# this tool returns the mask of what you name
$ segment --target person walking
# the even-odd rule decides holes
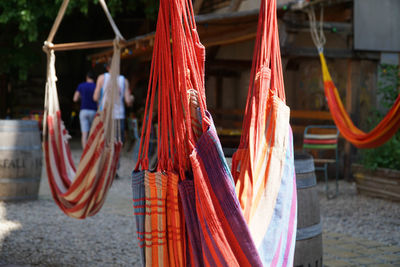
[[[118,79],[119,93],[118,99],[119,101],[119,105],[114,105],[113,115],[113,119],[120,120],[120,131],[122,143],[124,141],[125,123],[125,105],[129,107],[132,106],[134,99],[133,95],[131,93],[128,80],[122,75],[119,75]],[[109,72],[110,66],[110,61],[106,66],[107,72],[98,76],[96,83],[96,87],[93,96],[93,100],[97,102],[102,111],[105,101],[104,96],[103,98],[105,85],[109,82],[111,76]]]
[[[129,107],[132,106],[134,99],[133,95],[131,93],[128,80],[122,75],[119,75],[117,81],[119,88],[119,92],[118,99],[119,103],[118,105],[114,104],[113,113],[113,119],[119,120],[119,125],[121,141],[124,142],[125,124],[125,105]],[[101,111],[105,103],[105,99],[104,95],[105,87],[110,80],[111,76],[109,72],[111,62],[107,63],[106,68],[107,72],[103,74],[99,75],[99,76],[96,82],[96,86],[95,91],[93,95],[93,100],[97,102]],[[118,170],[120,166],[120,162],[118,162],[117,169]],[[120,178],[119,177],[118,173],[116,173],[116,179]]]
[[[79,115],[81,132],[81,143],[83,149],[87,142],[90,129],[97,110],[97,103],[93,100],[93,96],[95,89],[96,85],[94,81],[94,77],[93,72],[89,71],[86,76],[86,81],[79,84],[74,94],[73,99],[74,102],[78,102],[80,100],[81,104],[80,107],[80,111]]]

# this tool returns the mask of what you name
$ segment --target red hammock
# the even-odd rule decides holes
[[[331,114],[341,134],[345,138],[355,146],[359,148],[372,148],[377,147],[383,144],[387,141],[397,132],[400,127],[400,93],[398,96],[393,106],[379,124],[367,134],[355,126],[345,109],[337,89],[332,80],[323,53],[320,53],[320,58],[323,76],[325,92]]]
[[[204,86],[204,72],[205,50],[198,38],[191,1],[181,0],[161,0],[160,4],[148,92],[138,160],[132,179],[133,199],[138,238],[144,266],[204,266],[261,266],[261,262],[249,232],[235,194],[233,179],[228,168],[211,118],[206,110]],[[153,116],[157,120],[158,160],[155,170],[150,170],[148,154]],[[176,197],[179,189],[180,198]]]
[[[236,183],[236,191],[247,223],[264,266],[292,266],[293,260],[297,220],[297,206],[296,187],[293,154],[293,145],[292,134],[289,123],[290,108],[286,106],[281,61],[275,0],[262,0],[261,5],[256,42],[253,57],[253,61],[242,133],[239,147],[232,159],[232,173]]]
[[[345,109],[341,100],[337,89],[331,78],[323,52],[323,48],[326,40],[325,39],[323,31],[323,10],[321,7],[320,22],[317,26],[314,8],[310,7],[307,11],[309,18],[311,36],[316,47],[317,47],[320,58],[324,84],[325,93],[332,117],[342,136],[358,148],[372,148],[377,147],[383,144],[387,141],[397,132],[400,127],[400,93],[398,96],[393,106],[379,124],[367,134],[355,126]]]

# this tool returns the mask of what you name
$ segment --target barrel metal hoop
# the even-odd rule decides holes
[[[36,183],[40,182],[40,177],[38,178],[23,178],[25,177],[19,178],[19,177],[17,178],[0,178],[0,184],[4,183],[8,184],[15,183],[24,183],[31,182]]]
[[[29,151],[36,150],[40,150],[43,148],[39,145],[34,145],[32,146],[0,146],[0,151],[6,151],[10,150],[13,151],[17,150],[20,151]]]
[[[297,231],[296,236],[296,240],[302,240],[309,239],[316,236],[320,234],[322,234],[322,222],[317,223],[319,224],[315,224],[311,226],[302,228],[298,228]]]
[[[296,160],[294,161],[296,173],[306,173],[315,171],[314,164],[313,158],[308,158],[310,159],[306,159]]]
[[[5,133],[26,132],[30,132],[36,134],[40,134],[38,130],[39,129],[31,128],[27,128],[29,127],[23,128],[6,127],[2,126],[4,127],[0,127],[0,131],[1,133]]]
[[[303,189],[316,186],[317,184],[316,177],[314,172],[310,173],[305,173],[307,174],[297,173],[296,176],[296,183],[297,189]]]
[[[28,200],[34,200],[38,198],[38,196],[36,195],[27,195],[25,196],[0,196],[0,201],[11,201]]]

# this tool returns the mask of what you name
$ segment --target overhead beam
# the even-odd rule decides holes
[[[372,52],[360,52],[354,51],[350,49],[336,49],[324,48],[324,55],[328,58],[357,58],[361,59],[380,60],[380,54]],[[284,46],[280,48],[283,56],[289,56],[310,57],[318,57],[318,53],[315,47],[294,47]]]
[[[229,11],[232,12],[234,12],[238,10],[242,2],[242,0],[231,0],[229,7]]]
[[[204,1],[205,0],[196,0],[194,3],[194,12],[196,16],[200,11],[201,8]]]
[[[114,40],[103,40],[99,41],[95,41],[77,42],[67,43],[55,44],[51,44],[47,46],[46,45],[42,48],[47,49],[45,48],[50,48],[55,51],[66,51],[70,50],[87,49],[97,48],[112,47],[114,42]],[[120,43],[121,46],[125,46],[128,42],[121,40]]]
[[[352,34],[353,32],[353,27],[352,23],[332,22],[325,22],[324,21],[323,26],[324,31],[333,31],[336,33],[341,33]],[[290,32],[297,32],[301,31],[308,32],[310,31],[310,26],[308,22],[302,22],[296,21],[296,23],[284,19],[283,21],[285,22],[286,30]]]

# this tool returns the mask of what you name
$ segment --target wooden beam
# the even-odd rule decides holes
[[[240,74],[238,71],[226,69],[221,69],[207,68],[206,71],[207,75],[216,76],[229,77],[233,78],[232,77],[236,78],[240,76]]]
[[[352,58],[363,59],[376,60],[380,60],[380,53],[372,52],[361,52],[355,51],[351,49],[336,49],[324,48],[324,54],[326,58]],[[281,52],[283,56],[288,56],[309,57],[318,57],[318,53],[315,47],[308,47],[286,46],[281,47]]]
[[[201,15],[197,15],[195,18],[197,25],[204,24],[215,24],[223,22],[224,24],[227,23],[231,23],[238,22],[238,20],[243,21],[249,20],[253,21],[254,19],[257,23],[259,11],[258,9],[253,9],[255,10],[242,11],[238,12],[226,13],[214,13]]]
[[[203,4],[202,8],[202,12],[206,13],[210,13],[222,8],[229,6],[229,1],[231,0],[220,0],[218,1],[205,1]]]
[[[352,23],[336,22],[324,22],[323,27],[324,31],[334,31],[337,33],[353,34],[353,25]],[[296,21],[296,23],[290,20],[284,19],[285,24],[287,31],[296,32],[305,31],[303,32],[308,32],[310,31],[310,27],[308,21],[307,21],[302,22]]]
[[[207,67],[212,69],[217,68],[222,68],[233,69],[239,71],[247,70],[251,69],[252,64],[252,60],[241,60],[221,59],[208,59],[207,62]],[[209,58],[211,57],[206,57]]]
[[[353,2],[353,0],[315,0],[313,1],[293,1],[285,5],[288,9],[296,11],[298,10],[302,10],[311,6],[322,5],[324,5],[324,7],[329,6],[347,3]],[[280,7],[281,8],[282,7],[278,5],[278,7]]]
[[[194,3],[194,12],[196,16],[198,13],[199,13],[202,6],[204,0],[196,0]]]
[[[220,109],[222,108],[223,102],[223,77],[221,76],[217,76],[216,79],[216,106]],[[217,119],[221,119],[221,114],[219,114],[218,116],[217,114]]]
[[[140,55],[146,55],[152,52],[153,46],[154,44],[155,32],[148,34],[136,37],[127,41],[126,46],[127,52],[126,54],[125,50],[121,51],[121,58],[131,58],[136,57]],[[94,54],[88,56],[88,59],[97,62],[103,62],[106,57],[111,57],[113,53],[113,49],[109,49],[111,50],[104,51]]]
[[[51,48],[55,51],[64,51],[71,50],[88,49],[97,48],[112,47],[113,45],[114,40],[103,40],[99,41],[96,41],[78,42],[55,44],[49,46],[43,46],[43,49],[47,49],[47,47]],[[120,43],[121,47],[126,45],[126,41],[121,40]]]
[[[230,115],[234,115],[243,116],[244,114],[244,110],[242,109],[224,109],[218,108],[220,109],[214,109],[210,108],[210,112],[213,114],[217,114]]]
[[[348,113],[351,117],[352,109],[352,60],[348,58],[347,63],[347,72],[346,93],[346,104],[345,102],[347,114]],[[344,178],[348,180],[351,180],[351,162],[352,164],[351,155],[351,146],[350,142],[346,140],[344,150],[345,153],[344,158]]]
[[[325,111],[305,110],[291,110],[290,115],[291,118],[296,119],[305,119],[322,120],[333,121],[332,115],[329,111]],[[244,114],[244,110],[242,109],[225,109],[219,108],[217,109],[211,109],[213,113],[217,114],[234,115],[238,115],[243,116]]]
[[[333,119],[331,113],[328,111],[323,111],[305,110],[291,110],[290,115],[291,118],[296,119],[304,119],[323,120],[328,120],[332,121]]]
[[[234,12],[238,10],[242,2],[242,0],[231,0],[229,7],[229,11],[232,12]]]

